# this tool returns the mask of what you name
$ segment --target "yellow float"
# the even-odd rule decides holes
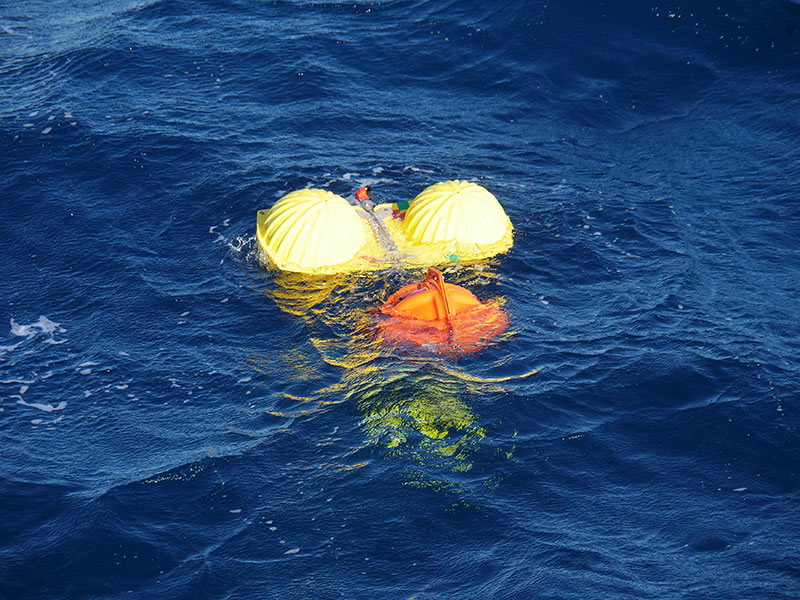
[[[461,244],[473,244],[477,246],[490,246],[502,240],[512,229],[510,221],[498,201],[488,190],[471,182],[455,180],[435,184],[425,189],[410,203],[403,221],[406,235],[411,242],[419,244],[431,244],[454,241]]]
[[[257,239],[269,262],[280,270],[312,274],[325,274],[353,271],[381,269],[397,265],[410,268],[486,258],[507,251],[513,245],[513,226],[499,202],[488,190],[472,182],[453,180],[429,186],[409,202],[372,205],[363,187],[356,194],[357,206],[326,190],[306,189],[292,192],[283,197],[270,209],[258,211]]]
[[[258,211],[257,236],[261,247],[275,266],[282,270],[312,273],[345,264],[352,260],[360,250],[366,246],[370,226],[365,226],[356,209],[343,198],[328,191],[316,189],[305,189],[290,193],[281,198],[270,210]]]

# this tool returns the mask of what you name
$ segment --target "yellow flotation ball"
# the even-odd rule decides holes
[[[404,220],[406,232],[410,239],[419,244],[453,241],[465,244],[492,244],[499,241],[513,230],[511,222],[497,199],[487,190],[481,186],[467,181],[453,180],[437,183],[428,187],[411,201]]]
[[[259,212],[257,237],[261,246],[275,264],[283,270],[313,272],[322,268],[345,263],[352,259],[367,242],[366,234],[357,210],[343,198],[327,190],[315,189],[303,189],[284,195],[270,210]]]

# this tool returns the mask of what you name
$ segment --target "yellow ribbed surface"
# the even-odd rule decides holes
[[[473,244],[491,244],[499,241],[512,230],[512,225],[501,205],[489,191],[479,185],[466,181],[454,180],[438,183],[427,188],[411,201],[404,222],[408,237],[416,243],[432,243],[450,241]]]
[[[312,271],[333,265],[345,263],[354,257],[367,241],[362,221],[355,209],[345,199],[326,190],[314,189],[305,189],[292,192],[281,198],[264,217],[259,219],[258,238],[262,247],[279,268],[289,270]]]

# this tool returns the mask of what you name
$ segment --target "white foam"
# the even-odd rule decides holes
[[[10,319],[11,333],[16,336],[31,339],[41,333],[51,336],[47,342],[56,344],[64,342],[62,341],[57,342],[52,339],[53,333],[63,333],[67,331],[60,324],[53,321],[42,315],[37,321],[29,324],[19,324],[12,318]],[[17,345],[0,347],[0,349],[7,351],[13,350],[18,344]]]
[[[218,240],[223,240],[231,251],[238,253],[247,248],[255,241],[255,236],[240,235],[231,240],[228,240],[221,236],[219,236]]]
[[[8,346],[0,346],[0,356],[4,356],[3,355],[16,349],[21,343],[20,341],[19,343]]]
[[[55,407],[51,404],[33,403],[28,403],[21,399],[19,399],[17,403],[26,406],[34,408],[41,410],[45,412],[50,412],[57,411],[65,409],[67,405],[67,401],[61,401]]]
[[[64,328],[60,326],[60,324],[52,321],[45,316],[40,316],[39,320],[34,325],[39,328],[42,333],[48,334],[52,334],[57,332],[62,333],[67,332]]]
[[[31,420],[31,423],[35,425],[51,425],[59,423],[65,419],[61,416],[57,418],[50,421],[47,421],[43,419],[39,418]]]
[[[408,166],[404,167],[404,171],[420,172],[422,173],[433,174],[434,172],[435,171],[422,169],[412,166]]]
[[[10,320],[11,328],[11,333],[16,336],[21,337],[33,337],[36,333],[33,331],[34,325],[18,325],[13,318]]]
[[[44,128],[41,132],[42,135],[46,135],[52,132],[53,128],[48,126],[49,127]]]
[[[385,178],[370,178],[366,177],[364,178],[360,178],[356,181],[362,186],[374,186],[380,184],[389,184],[394,185],[398,183],[391,179]]]
[[[288,550],[284,552],[284,555],[300,553],[300,549],[299,547],[297,548],[293,548]]]

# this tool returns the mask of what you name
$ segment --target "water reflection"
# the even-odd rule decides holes
[[[345,374],[344,380],[363,416],[362,427],[369,440],[387,449],[390,456],[406,455],[420,462],[435,462],[454,471],[468,471],[471,467],[470,455],[475,446],[486,434],[469,402],[477,393],[437,367],[436,362],[411,360],[406,362],[396,361],[390,364],[385,361],[376,361],[359,369],[352,369]]]
[[[446,356],[423,353],[411,354],[381,345],[376,331],[377,319],[375,310],[396,288],[422,278],[418,272],[385,272],[383,276],[351,274],[313,276],[276,272],[265,294],[284,311],[302,320],[309,331],[308,340],[319,356],[312,356],[297,349],[277,349],[281,362],[292,364],[300,380],[313,380],[320,369],[329,366],[340,372],[340,381],[307,394],[282,393],[282,401],[270,414],[289,417],[309,414],[337,403],[353,402],[359,409],[365,442],[382,448],[386,456],[403,457],[417,463],[457,472],[469,471],[473,466],[473,456],[488,435],[475,408],[488,392],[497,391],[499,380],[488,380],[472,376]],[[464,286],[483,284],[497,276],[479,267],[468,269],[460,266],[455,282]],[[254,368],[264,370],[276,358],[254,355],[250,357]]]

